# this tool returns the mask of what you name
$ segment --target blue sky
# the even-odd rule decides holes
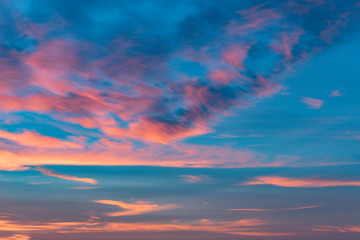
[[[359,211],[356,203],[360,201],[359,150],[360,133],[359,94],[360,29],[359,20],[360,2],[355,0],[207,1],[60,1],[2,0],[0,7],[0,239],[8,240],[75,239],[226,239],[313,240],[358,239],[360,232]]]

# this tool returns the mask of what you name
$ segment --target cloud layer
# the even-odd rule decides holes
[[[162,1],[138,4],[127,2],[109,1],[105,4],[93,0],[74,3],[67,1],[30,1],[26,4],[8,1],[1,2],[2,52],[0,59],[0,99],[0,113],[6,116],[0,136],[4,143],[0,146],[7,156],[14,154],[13,145],[20,145],[26,148],[51,149],[85,149],[91,152],[100,143],[123,142],[130,145],[136,142],[170,144],[177,141],[211,132],[213,126],[222,116],[227,115],[234,109],[246,107],[265,98],[271,97],[283,90],[283,79],[310,57],[343,40],[344,36],[350,35],[357,30],[358,13],[360,8],[356,1],[275,1],[264,3],[231,1],[201,3],[197,1],[176,1],[172,4]],[[30,118],[23,114],[40,118],[67,135],[63,136],[36,131],[22,124]],[[310,108],[320,108],[324,102],[317,99],[303,98]],[[7,125],[18,124],[18,129],[7,130]],[[49,159],[45,163],[58,163]]]

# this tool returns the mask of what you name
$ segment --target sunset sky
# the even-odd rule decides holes
[[[359,240],[360,233],[360,0],[51,0],[0,0],[0,240],[279,240]]]

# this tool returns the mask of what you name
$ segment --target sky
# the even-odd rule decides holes
[[[360,0],[208,0],[123,0],[0,0],[0,240],[80,240],[169,240],[356,240],[360,238],[360,104],[360,67]]]

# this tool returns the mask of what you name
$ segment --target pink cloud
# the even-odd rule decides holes
[[[261,98],[267,97],[271,97],[285,88],[280,84],[269,80],[264,78],[265,77],[258,76],[257,83],[257,85],[251,88],[255,91],[254,92],[256,97]]]
[[[209,182],[210,179],[211,178],[205,175],[181,175],[180,178],[181,176],[184,180],[185,181],[190,183],[194,183]]]
[[[300,187],[311,188],[326,187],[349,186],[356,186],[360,187],[360,181],[335,180],[328,179],[306,178],[293,178],[273,176],[259,176],[261,177],[257,177],[252,180],[243,183],[240,185],[271,185],[283,187]]]
[[[0,130],[0,138],[3,138],[14,141],[19,144],[25,146],[31,147],[46,148],[57,148],[64,149],[73,148],[78,149],[84,147],[80,144],[75,142],[68,141],[64,141],[54,137],[44,136],[39,134],[35,132],[25,131],[22,133],[13,133]]]
[[[142,118],[137,122],[131,122],[128,129],[115,127],[103,127],[104,133],[115,138],[129,137],[146,141],[155,142],[165,144],[167,144],[172,141],[182,139],[188,137],[200,135],[209,132],[209,130],[207,127],[200,124],[193,126],[188,126],[182,123],[174,124],[166,122],[157,121],[153,121],[150,119]]]
[[[359,141],[360,141],[360,132],[356,131],[348,131],[344,132],[340,132],[339,135],[335,136],[334,139],[342,140]]]
[[[326,232],[334,232],[349,233],[351,232],[360,233],[360,226],[358,225],[354,225],[350,226],[318,226],[318,227],[313,229],[313,231]]]
[[[216,136],[211,137],[214,138],[260,138],[264,137],[264,135],[258,134],[241,135],[240,135],[224,134],[220,134]]]
[[[36,170],[47,176],[49,176],[63,179],[73,181],[83,182],[91,184],[97,184],[97,180],[90,178],[82,178],[56,173],[52,170],[41,167],[38,167],[34,170]]]
[[[343,12],[335,21],[329,20],[328,21],[328,28],[324,29],[320,34],[319,38],[325,42],[329,44],[330,44],[334,41],[332,40],[339,35],[339,28],[346,26],[349,20],[349,17],[351,17],[350,12]]]
[[[228,35],[237,35],[241,36],[246,34],[253,33],[253,31],[259,31],[263,29],[267,26],[273,24],[280,19],[281,19],[281,15],[274,10],[276,9],[263,8],[264,4],[259,5],[247,10],[237,11],[238,14],[242,16],[246,21],[240,24],[234,21],[228,25]]]
[[[321,108],[322,107],[324,103],[323,100],[312,98],[306,97],[304,97],[300,100],[303,102],[307,104],[308,106],[308,108],[315,109]]]
[[[6,59],[0,58],[0,111],[5,112],[29,111],[46,114],[59,120],[102,131],[102,138],[99,142],[104,148],[117,146],[128,151],[132,148],[129,138],[143,141],[150,144],[159,143],[170,145],[177,141],[211,132],[211,123],[233,107],[240,107],[266,97],[271,97],[283,90],[284,86],[278,80],[292,69],[290,64],[311,54],[310,49],[316,49],[302,41],[303,35],[307,35],[306,26],[288,24],[288,15],[268,2],[260,5],[235,12],[238,18],[228,21],[224,29],[221,43],[212,40],[198,48],[189,44],[181,47],[168,54],[169,59],[155,54],[145,54],[135,51],[142,44],[134,39],[128,39],[124,36],[108,42],[107,46],[100,47],[83,39],[65,38],[56,34],[58,30],[62,32],[67,23],[56,15],[46,24],[34,23],[20,14],[15,14],[17,31],[29,38],[38,40],[31,51],[10,51]],[[274,62],[275,67],[255,76],[250,76],[250,72],[257,72],[248,64],[247,60],[255,60],[249,52],[263,44],[257,34],[264,34],[268,36],[271,50],[281,56],[280,61]],[[63,141],[32,135],[26,132],[22,135],[9,137],[20,144],[27,146],[46,147],[44,142],[48,141],[53,148],[81,148],[83,144],[76,141]],[[178,58],[184,61],[192,60],[205,69],[206,77],[184,77],[185,72],[179,73],[170,68],[167,62],[173,58]],[[328,22],[330,26],[311,38],[320,36],[323,41],[330,43],[341,28],[345,26],[352,15],[345,11],[339,18]],[[322,100],[305,97],[301,100],[311,108],[320,108],[323,104]],[[139,160],[141,164],[152,162],[142,160],[127,152],[127,160],[119,160],[123,164]],[[197,166],[214,166],[214,161],[202,159]],[[7,167],[23,166],[21,161],[6,161]],[[93,144],[86,147],[95,147],[82,155],[100,151]],[[111,164],[116,160],[115,153],[111,152],[108,157]],[[56,153],[67,156],[63,162],[73,162],[72,158],[65,153]],[[126,122],[127,127],[119,127],[117,119]],[[292,9],[299,14],[305,14],[304,9]],[[322,5],[322,0],[313,0],[314,5]],[[285,10],[306,4],[295,5],[291,3]],[[280,27],[278,33],[271,31],[275,25]],[[6,159],[14,159],[13,153],[8,153]],[[187,165],[179,160],[172,165]],[[40,155],[40,159],[47,154],[45,149]],[[16,91],[26,89],[21,95]],[[162,164],[171,164],[162,159]],[[55,37],[47,38],[50,33]],[[228,165],[239,165],[233,162]],[[81,155],[78,151],[73,155]],[[192,160],[189,165],[196,164]],[[40,161],[34,160],[38,165]]]
[[[305,34],[305,31],[301,29],[297,30],[296,30],[288,32],[281,32],[279,38],[275,38],[272,43],[271,46],[274,51],[284,56],[286,60],[289,60],[293,58],[292,50],[293,50],[295,45],[299,43],[299,40],[302,35]]]
[[[232,81],[236,80],[241,77],[241,75],[235,71],[230,69],[224,70],[216,69],[218,70],[211,70],[209,74],[209,78],[214,81],[219,83],[226,84],[230,83]]]
[[[22,55],[13,53],[13,55],[7,59],[3,58],[0,57],[0,93],[11,93],[16,89],[20,89],[25,87],[28,85],[29,81],[28,77],[26,77],[27,69],[22,66],[11,64],[11,61],[21,57],[21,56]]]
[[[335,90],[331,92],[329,96],[332,97],[339,97],[343,96],[343,93],[338,90]]]
[[[75,45],[68,41],[56,40],[54,41],[46,42],[39,46],[37,51],[29,55],[25,61],[25,63],[29,68],[33,78],[32,84],[50,91],[56,94],[64,95],[66,92],[70,92],[74,90],[75,86],[69,82],[69,76],[79,64],[79,58],[75,54],[77,49]]]
[[[31,95],[20,97],[14,96],[6,94],[0,94],[1,99],[4,100],[0,104],[1,110],[5,112],[20,111],[29,111],[47,113],[52,111],[56,111],[62,113],[75,113],[84,115],[88,112],[104,111],[104,107],[101,103],[97,102],[93,99],[88,98],[80,95],[76,96],[62,96],[54,95],[43,93]]]
[[[226,63],[230,64],[240,69],[244,69],[244,62],[248,55],[248,52],[251,47],[251,45],[247,45],[239,47],[240,46],[235,45],[233,46],[231,46],[223,52],[223,58],[222,60]]]
[[[225,147],[199,146],[193,146],[185,144],[164,145],[155,143],[135,151],[131,146],[126,143],[108,143],[106,140],[99,143],[95,143],[92,147],[88,147],[83,149],[46,149],[42,148],[32,149],[24,149],[21,151],[0,150],[0,163],[1,169],[12,170],[22,170],[27,168],[24,166],[57,165],[84,165],[107,166],[156,166],[179,167],[244,167],[267,166],[273,163],[266,163],[263,155],[259,153],[247,150],[242,151]]]

